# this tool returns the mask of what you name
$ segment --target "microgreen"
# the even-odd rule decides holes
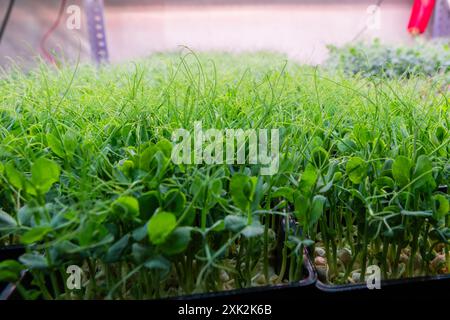
[[[0,80],[0,244],[23,243],[28,251],[15,263],[0,263],[0,278],[15,280],[14,274],[25,268],[29,269],[41,297],[48,299],[80,298],[143,299],[301,281],[305,276],[303,265],[305,248],[312,246],[327,264],[322,278],[332,284],[363,280],[366,268],[375,264],[380,266],[385,279],[449,272],[437,262],[443,255],[449,262],[450,234],[449,196],[440,186],[449,184],[450,168],[448,157],[450,149],[448,93],[440,91],[440,80],[418,76],[380,81],[340,75],[295,64],[275,55],[235,55],[204,54],[156,55],[133,65],[106,66],[98,69],[88,66],[55,70],[42,65],[26,74],[16,69]],[[203,127],[222,129],[280,129],[279,170],[273,175],[261,176],[258,164],[176,164],[171,160],[173,132],[181,127],[192,132],[196,121],[202,121]],[[89,276],[80,290],[71,291],[59,283],[67,280],[66,268],[77,264]]]

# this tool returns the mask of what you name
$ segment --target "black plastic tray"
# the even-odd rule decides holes
[[[187,301],[191,302],[202,301],[206,300],[210,302],[227,300],[231,301],[235,300],[255,300],[269,298],[277,300],[292,297],[292,294],[305,296],[315,290],[314,284],[316,284],[317,276],[309,259],[305,255],[304,264],[304,269],[306,273],[306,277],[299,282],[287,284],[272,285],[239,289],[209,293],[203,293],[179,296],[162,299],[165,300]],[[0,248],[0,261],[8,259],[16,259],[25,252],[25,248],[21,246],[8,247]],[[0,283],[0,300],[16,299],[20,299],[17,293],[15,284],[9,283]],[[22,275],[21,281],[30,282],[25,270]]]
[[[17,260],[20,256],[20,255],[24,254],[26,250],[24,246],[20,245],[9,245],[11,246],[6,246],[0,247],[0,261],[8,260],[12,259],[13,260]]]
[[[401,279],[381,280],[380,285],[381,289],[369,289],[365,283],[361,283],[341,285],[324,284],[318,277],[315,285],[322,295],[330,296],[332,298],[342,298],[363,299],[376,296],[384,298],[415,298],[420,297],[427,298],[444,297],[450,293],[450,274],[445,275],[427,276]],[[448,193],[448,185],[442,185],[438,187],[439,192]],[[311,262],[316,273],[316,269],[313,262]]]
[[[294,296],[299,298],[306,297],[311,294],[316,290],[314,286],[317,280],[317,275],[311,262],[307,255],[305,249],[304,269],[307,273],[305,278],[299,282],[286,284],[271,285],[241,289],[237,289],[210,293],[203,293],[179,296],[165,299],[166,300],[189,301],[189,302],[204,301],[213,303],[219,301],[231,301],[254,300],[254,301],[271,299],[272,300],[283,300],[290,299]]]
[[[317,279],[315,286],[322,296],[326,296],[332,299],[364,299],[371,298],[394,299],[432,299],[448,297],[450,290],[450,273],[444,275],[428,276],[409,278],[399,279],[381,280],[380,285],[380,289],[369,289],[366,283],[362,283],[337,285],[323,283],[321,280]]]

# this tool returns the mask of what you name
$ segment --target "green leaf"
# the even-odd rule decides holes
[[[142,151],[142,152],[138,159],[138,167],[141,169],[145,170],[149,170],[150,166],[151,163],[155,155],[158,150],[155,145],[151,144],[149,147]]]
[[[130,160],[125,160],[119,164],[119,169],[126,177],[131,178],[132,178],[132,175],[134,167],[134,162],[133,162]]]
[[[32,165],[31,170],[32,175],[31,182],[36,189],[42,194],[48,192],[51,187],[55,182],[59,181],[60,171],[59,165],[55,162],[51,160],[44,158],[40,158]]]
[[[420,155],[417,160],[413,175],[414,185],[413,185],[415,189],[424,188],[427,190],[434,190],[436,187],[436,183],[433,177],[432,172],[433,167],[431,161],[428,156],[424,155]]]
[[[235,233],[239,232],[244,228],[247,226],[247,217],[233,215],[229,215],[224,218],[225,229]]]
[[[31,208],[27,205],[24,206],[19,209],[17,216],[20,225],[29,225],[32,217],[33,215],[33,209]]]
[[[5,229],[13,228],[17,226],[17,222],[16,221],[13,217],[2,210],[0,208],[0,230]]]
[[[339,182],[342,178],[343,175],[342,172],[338,171],[339,172],[335,172],[332,179],[333,183]]]
[[[192,227],[178,227],[168,236],[167,240],[161,247],[163,252],[168,255],[173,255],[181,253],[185,251],[188,246],[191,239],[191,233]]]
[[[230,191],[234,204],[244,212],[247,212],[248,209],[253,200],[254,195],[256,186],[256,182],[257,178],[255,177],[250,177],[246,175],[240,173],[236,173],[231,180],[230,187]]]
[[[375,185],[380,189],[394,189],[394,182],[390,177],[384,176],[378,177],[380,178],[375,179],[374,184]]]
[[[112,203],[112,209],[115,215],[120,218],[131,218],[139,216],[139,203],[137,199],[131,196],[121,196]]]
[[[449,212],[450,208],[449,201],[445,196],[438,194],[433,197],[435,201],[435,206],[434,217],[437,221],[443,218],[447,215],[449,214]]]
[[[332,188],[333,184],[333,180],[330,181],[325,185],[321,187],[318,191],[318,193],[326,193]]]
[[[243,236],[247,238],[251,238],[259,236],[263,234],[264,232],[264,226],[259,223],[261,222],[257,221],[254,221],[251,225],[247,225],[241,232]]]
[[[270,194],[271,198],[284,198],[288,200],[288,201],[292,203],[294,201],[293,194],[294,196],[294,191],[292,188],[286,187],[282,187],[278,188]]]
[[[176,217],[173,213],[165,212],[158,212],[151,217],[148,223],[147,228],[148,233],[149,237],[151,243],[157,245],[161,244],[165,242],[167,238],[175,228],[177,223]]]
[[[346,172],[349,178],[352,182],[352,183],[357,184],[361,183],[366,176],[367,174],[368,166],[366,162],[366,161],[359,157],[353,157],[351,158],[350,158],[346,165]]]
[[[143,245],[139,243],[134,243],[131,247],[132,253],[131,253],[134,260],[139,264],[145,262],[148,258],[152,256],[153,252],[152,248],[151,247],[147,245]]]
[[[167,171],[169,163],[170,163],[170,158],[166,158],[162,152],[161,151],[157,151],[152,159],[149,164],[149,174],[152,178],[153,179],[161,179]],[[150,185],[151,188],[155,188],[158,186],[158,182],[154,180]]]
[[[210,194],[216,197],[220,197],[220,196],[222,192],[222,187],[223,189],[222,183],[220,179],[211,179],[209,182],[209,190]]]
[[[181,191],[177,190],[170,190],[166,195],[164,199],[164,201],[163,210],[166,211],[174,213],[178,216],[182,214],[184,210],[186,202],[186,198],[185,196]]]
[[[105,258],[105,262],[110,263],[116,262],[119,261],[127,247],[129,242],[130,236],[131,235],[127,234],[124,236],[110,247],[107,252]]]
[[[170,261],[160,255],[158,255],[147,260],[144,264],[145,267],[151,270],[155,270],[161,272],[163,276],[167,275],[169,273],[171,265]]]
[[[1,176],[4,172],[4,166],[2,162],[0,162],[0,174]]]
[[[298,188],[299,191],[307,197],[309,197],[311,194],[316,184],[318,176],[318,173],[316,169],[312,164],[308,164],[305,169],[305,170],[301,176]]]
[[[252,179],[255,184],[253,195],[252,199],[251,208],[252,211],[257,210],[263,197],[264,197],[266,192],[265,191],[264,182],[263,178],[261,176],[257,177],[252,178]]]
[[[20,274],[23,268],[22,264],[14,260],[7,260],[0,262],[0,283],[5,282],[15,282],[20,279]]]
[[[314,149],[312,153],[312,161],[316,168],[322,168],[328,161],[328,153],[325,149],[321,147],[318,147]]]
[[[24,183],[26,193],[33,196],[37,196],[39,192],[39,191],[29,180],[25,180]]]
[[[25,178],[23,174],[14,168],[13,164],[11,163],[7,163],[5,167],[6,177],[7,175],[8,180],[14,188],[20,190],[24,188],[24,184]]]
[[[393,162],[395,162],[391,159],[386,159],[383,165],[381,172],[381,176],[385,176],[388,177],[393,178],[392,171]]]
[[[193,226],[197,212],[196,211],[193,207],[190,207],[186,210],[188,210],[184,218],[180,221],[179,222],[180,225],[187,226]]]
[[[55,251],[62,257],[66,259],[67,259],[68,255],[69,255],[75,252],[79,252],[80,251],[80,247],[77,245],[68,240],[63,240],[63,241],[56,243],[54,247]]]
[[[65,158],[65,153],[64,148],[59,138],[58,138],[54,135],[50,133],[47,133],[46,135],[47,143],[51,150],[58,156],[62,158]]]
[[[21,236],[21,242],[25,244],[31,244],[42,240],[48,233],[52,231],[52,228],[48,226],[38,226],[28,231]]]
[[[349,138],[345,138],[339,141],[338,140],[337,146],[339,151],[344,154],[348,152],[351,152],[357,149],[357,146],[355,142]]]
[[[132,234],[132,238],[136,241],[140,241],[144,239],[147,235],[147,226],[146,224],[144,225],[139,227],[133,230]]]
[[[299,223],[303,226],[306,221],[308,212],[309,212],[310,204],[310,200],[301,193],[299,191],[295,191],[294,196],[293,194],[294,202],[294,207],[295,211],[294,213]]]
[[[139,208],[140,216],[143,220],[148,220],[160,206],[160,202],[159,193],[156,191],[151,191],[141,195],[138,200],[139,204]]]
[[[204,180],[198,173],[191,184],[189,191],[193,197],[197,197],[198,198],[200,203],[201,203],[204,201],[204,190],[205,192]],[[196,195],[199,193],[203,192],[201,193],[203,193],[198,196]]]
[[[397,156],[392,165],[392,173],[395,181],[402,187],[406,185],[410,182],[410,172],[412,167],[412,163],[411,160],[404,156]]]
[[[24,253],[19,259],[20,262],[27,267],[31,269],[45,269],[49,266],[48,265],[46,258],[42,255],[35,253]]]
[[[162,151],[165,157],[170,159],[171,157],[172,149],[173,147],[170,141],[166,139],[162,139],[156,143],[156,148],[157,148],[161,151]]]
[[[447,135],[447,131],[444,127],[440,126],[436,128],[434,133],[434,137],[436,140],[437,144],[439,144],[443,142]]]
[[[72,131],[67,131],[64,136],[63,138],[63,142],[65,153],[68,157],[70,159],[72,159],[78,144],[77,134]]]
[[[354,137],[359,141],[362,146],[366,146],[369,141],[373,140],[373,136],[372,131],[365,127],[361,125],[355,125],[353,133]]]
[[[324,196],[320,195],[315,195],[312,201],[311,212],[311,214],[309,224],[310,228],[316,224],[319,220],[323,213],[324,209],[324,204],[326,203],[326,199]]]

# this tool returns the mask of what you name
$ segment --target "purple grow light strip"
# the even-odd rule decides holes
[[[107,44],[105,28],[103,8],[103,0],[84,0],[84,5],[87,24],[92,57],[94,61],[98,64],[107,63],[109,58]]]
[[[450,37],[450,2],[447,0],[438,0],[436,4],[433,25],[432,34],[433,38],[444,37]]]

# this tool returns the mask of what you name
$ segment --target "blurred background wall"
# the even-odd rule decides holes
[[[365,29],[369,15],[367,11],[369,6],[378,3],[376,0],[191,0],[104,0],[107,37],[111,62],[117,62],[147,56],[153,52],[178,50],[182,44],[198,51],[225,50],[235,52],[264,50],[281,52],[298,61],[309,63],[319,63],[325,59],[327,54],[326,44],[340,45],[353,40],[379,38],[386,43],[406,43],[412,40],[406,29],[413,0],[384,0],[380,6],[378,27]],[[33,56],[40,54],[39,43],[42,37],[56,19],[61,0],[17,0],[0,47],[0,64],[5,66],[10,58],[24,65],[30,64]],[[84,61],[89,60],[90,55],[84,15],[81,15],[81,30],[69,30],[66,26],[66,12],[61,23],[49,38],[46,47],[50,50],[62,50],[67,58],[75,60],[79,57]],[[7,0],[0,0],[0,16],[6,11]],[[79,5],[83,11],[82,0],[67,0],[67,5]]]

